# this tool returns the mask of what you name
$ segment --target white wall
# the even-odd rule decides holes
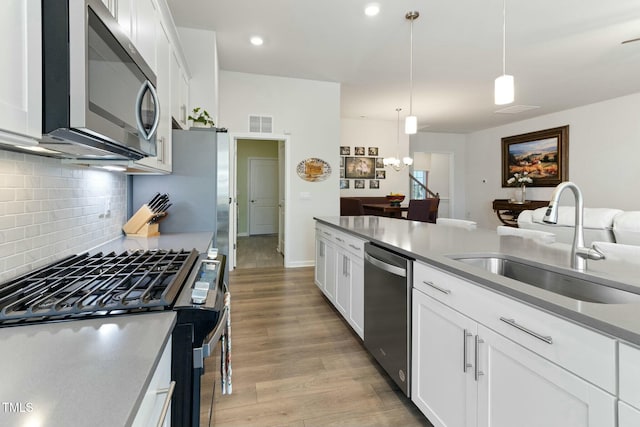
[[[339,156],[340,134],[340,86],[336,83],[325,82],[232,72],[220,70],[220,126],[228,128],[230,133],[248,133],[248,115],[253,114],[273,116],[274,134],[290,134],[286,169],[288,226],[285,232],[289,238],[286,250],[289,261],[288,267],[314,265],[314,216],[339,216]],[[308,182],[297,176],[296,169],[298,163],[310,157],[316,157],[327,161],[332,168],[332,175],[323,182]]]
[[[70,255],[80,253],[120,236],[122,226],[126,220],[126,176],[121,173],[61,164],[60,160],[0,150],[0,281],[4,281]],[[103,216],[108,202],[110,211],[108,216]]]
[[[215,32],[206,30],[178,27],[178,31],[186,61],[192,76],[190,81],[188,114],[195,107],[201,107],[207,110],[213,118],[214,122],[218,127],[219,111],[218,78],[219,72],[216,38]]]
[[[418,132],[411,140],[410,149],[411,153],[417,152],[436,153],[450,153],[454,155],[453,173],[452,194],[450,195],[452,199],[453,211],[450,213],[450,217],[462,219],[465,218],[466,207],[465,198],[466,193],[465,189],[466,179],[466,156],[467,146],[466,144],[467,136],[463,134],[456,134],[425,132]],[[431,188],[432,191],[438,192],[438,188]]]
[[[607,207],[628,210],[640,210],[640,200],[638,186],[640,175],[638,164],[640,157],[640,93],[639,93],[498,127],[472,133],[467,136],[466,197],[468,215],[482,226],[493,227],[500,224],[491,207],[491,201],[497,198],[508,198],[513,190],[501,187],[501,138],[569,124],[569,180],[575,182],[583,191],[586,207]],[[527,188],[527,199],[538,200],[548,200],[554,188]],[[571,198],[563,195],[562,204],[572,204]]]
[[[355,146],[371,147],[378,147],[378,157],[400,156],[401,158],[409,155],[409,136],[404,133],[403,122],[401,123],[400,136],[398,145],[397,121],[372,120],[364,119],[350,119],[342,118],[341,123],[341,131],[340,146],[351,146],[351,157]],[[365,181],[366,189],[353,189],[353,180],[350,180],[350,189],[340,190],[340,196],[381,196],[393,192],[409,195],[409,185],[408,168],[397,172],[390,168],[386,168],[386,178],[379,181],[380,189],[369,189],[369,181]]]

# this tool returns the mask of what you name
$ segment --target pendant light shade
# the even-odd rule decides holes
[[[405,119],[405,133],[408,134],[416,134],[417,132],[417,117],[415,116],[407,116]]]
[[[495,79],[494,90],[494,103],[497,105],[504,105],[514,102],[514,76],[506,74],[506,0],[503,0],[503,27],[502,60],[502,75]]]
[[[405,18],[410,21],[410,92],[409,115],[405,120],[405,134],[417,134],[417,117],[412,114],[412,103],[413,81],[413,21],[419,17],[419,12],[415,11],[411,11],[406,13]]]
[[[383,158],[383,163],[385,167],[390,167],[396,171],[400,171],[405,167],[411,166],[413,163],[413,159],[410,157],[403,157],[401,161],[399,154],[400,144],[400,114],[401,108],[396,108],[397,116],[397,153],[396,157],[387,157]]]
[[[503,105],[508,104],[514,102],[514,77],[511,75],[507,75],[505,74],[495,79],[495,84],[494,101],[496,105]]]

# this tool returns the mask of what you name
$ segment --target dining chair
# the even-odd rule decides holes
[[[364,211],[361,200],[353,198],[354,199],[348,198],[340,198],[340,216],[355,216],[364,215]]]
[[[427,222],[435,223],[435,218],[437,215],[437,207],[440,199],[434,198],[430,198],[428,199],[411,199],[409,202],[406,219],[409,220]],[[435,217],[433,212],[434,210],[434,204],[435,206]]]
[[[440,225],[444,225],[452,227],[465,228],[463,229],[472,230],[477,228],[477,223],[474,221],[465,220],[449,218],[437,218],[436,224]]]
[[[556,234],[539,230],[524,229],[512,227],[502,226],[497,226],[496,230],[498,235],[503,236],[516,236],[528,239],[531,239],[539,241],[542,243],[554,243],[556,240]]]

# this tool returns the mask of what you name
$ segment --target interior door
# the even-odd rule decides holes
[[[249,159],[249,235],[268,234],[274,234],[278,232],[278,203],[279,199],[278,170],[278,159],[268,158],[260,158],[256,159]]]

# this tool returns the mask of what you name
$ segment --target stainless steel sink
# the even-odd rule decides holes
[[[453,259],[474,266],[482,268],[486,271],[506,277],[580,301],[607,304],[619,304],[640,303],[640,294],[614,287],[610,283],[598,282],[596,278],[575,276],[552,270],[545,266],[510,257],[487,256],[489,257],[454,257]]]

